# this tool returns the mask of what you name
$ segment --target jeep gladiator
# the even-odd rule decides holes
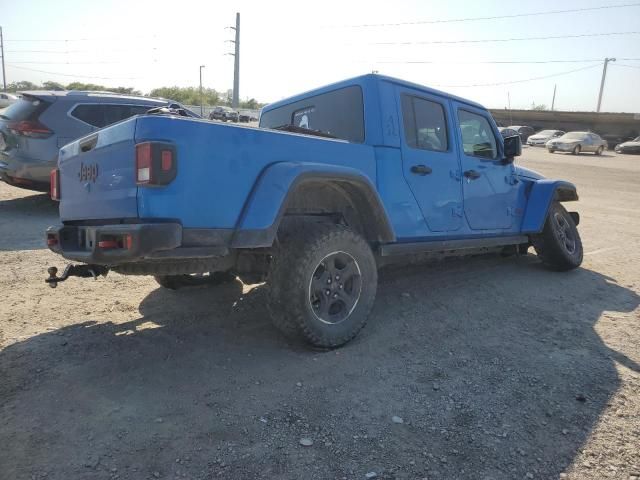
[[[513,164],[521,149],[519,136],[502,138],[489,112],[479,104],[406,81],[370,74],[336,83],[268,105],[261,112],[259,127],[229,125],[170,115],[142,115],[121,122],[66,145],[60,150],[58,166],[51,174],[51,195],[60,201],[60,225],[47,228],[46,239],[49,249],[79,264],[68,265],[62,275],[52,266],[46,281],[53,287],[70,276],[95,277],[113,270],[122,274],[153,275],[166,288],[239,279],[248,282],[267,280],[268,306],[274,324],[286,334],[320,347],[336,347],[350,341],[365,324],[375,299],[378,266],[406,255],[460,255],[498,250],[525,254],[531,245],[548,268],[563,271],[579,267],[583,254],[576,212],[567,212],[561,203],[578,200],[575,186],[566,181],[545,179],[539,174]]]

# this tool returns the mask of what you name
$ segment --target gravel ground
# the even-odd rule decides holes
[[[239,284],[171,292],[159,288],[151,278],[112,275],[98,281],[71,279],[54,290],[44,286],[45,267],[64,263],[42,246],[43,228],[56,221],[56,207],[47,197],[0,184],[0,287],[4,294],[0,306],[0,479],[275,479],[422,479],[595,479],[640,477],[640,270],[639,157],[608,154],[602,157],[564,155],[528,148],[518,162],[545,174],[575,181],[580,193],[581,232],[586,254],[582,269],[562,274],[544,270],[533,255],[506,258],[490,256],[384,269],[370,323],[354,342],[336,351],[312,351],[286,341],[272,328],[264,308],[265,286]]]

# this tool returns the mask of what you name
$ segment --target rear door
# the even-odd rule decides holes
[[[459,162],[454,145],[452,123],[447,100],[420,91],[398,86],[397,90],[404,134],[401,146],[404,176],[412,191],[421,210],[429,229],[434,232],[442,232],[455,231],[462,226],[462,195]]]
[[[512,219],[515,212],[517,196],[513,164],[503,164],[501,160],[503,155],[502,140],[487,111],[457,102],[452,102],[455,110],[456,133],[460,147],[459,153],[462,170],[464,209],[465,216],[471,229],[480,230],[508,229],[512,227]]]

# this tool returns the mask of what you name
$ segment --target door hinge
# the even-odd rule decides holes
[[[457,170],[450,170],[450,177],[455,180],[459,182],[462,176],[461,171],[456,169]]]
[[[452,216],[455,217],[462,217],[463,215],[462,208],[459,204],[458,206],[452,207]]]

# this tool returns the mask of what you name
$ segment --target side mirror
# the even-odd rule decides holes
[[[513,163],[515,157],[521,155],[522,150],[521,139],[519,135],[513,135],[515,136],[504,137],[504,163]]]

